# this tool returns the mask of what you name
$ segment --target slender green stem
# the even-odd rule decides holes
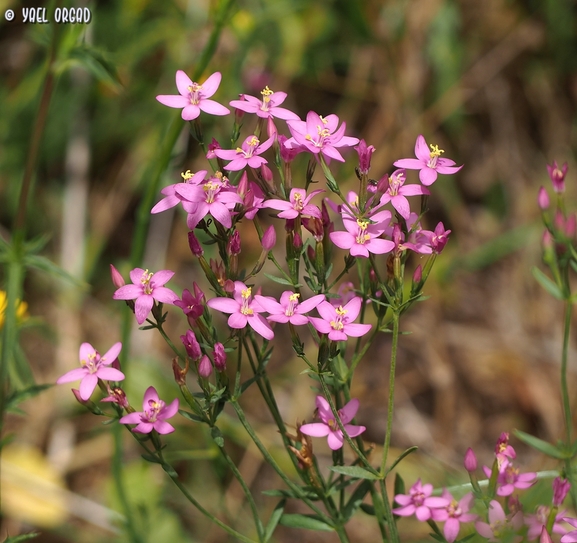
[[[396,524],[392,513],[388,497],[385,480],[379,480],[380,485],[381,495],[383,500],[383,504],[385,511],[385,516],[389,531],[389,543],[399,543],[399,537]]]

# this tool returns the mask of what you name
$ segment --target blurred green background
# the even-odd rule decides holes
[[[568,197],[574,199],[577,83],[576,3],[572,0],[316,0],[232,0],[211,59],[200,80],[219,70],[224,78],[215,99],[226,104],[240,93],[258,95],[265,85],[289,93],[285,105],[303,117],[312,109],[323,115],[335,113],[348,124],[347,134],[361,137],[376,147],[370,174],[377,179],[393,170],[392,161],[411,156],[418,133],[465,167],[454,177],[441,177],[433,187],[427,228],[442,220],[453,233],[426,293],[433,296],[409,315],[402,327],[413,334],[402,337],[393,446],[403,448],[417,443],[421,451],[401,469],[409,485],[419,476],[437,483],[463,480],[462,455],[472,445],[487,464],[498,433],[518,428],[552,441],[561,435],[561,418],[557,379],[560,350],[561,303],[550,300],[532,278],[530,268],[540,263],[540,219],[535,196],[540,185],[548,185],[546,163],[569,162]],[[15,20],[0,19],[0,237],[9,240],[55,32],[59,44],[50,65],[55,81],[34,175],[27,224],[28,237],[48,236],[44,254],[80,281],[82,287],[34,271],[27,275],[24,298],[34,325],[22,331],[23,356],[17,376],[20,385],[51,382],[77,364],[78,345],[87,340],[102,352],[119,339],[124,307],[111,301],[110,262],[126,275],[130,268],[131,243],[139,208],[155,177],[164,150],[180,114],[155,102],[155,94],[175,94],[174,73],[180,68],[193,75],[224,3],[210,0],[139,0],[62,3],[92,10],[89,25],[22,24],[22,8],[41,5],[0,0],[0,13],[13,9]],[[111,481],[112,439],[106,427],[75,403],[67,387],[55,387],[21,406],[27,415],[9,415],[5,431],[16,436],[2,456],[2,537],[36,528],[42,532],[37,542],[79,542],[128,541],[118,511],[122,510]],[[157,467],[143,464],[133,442],[126,435],[125,478],[144,541],[225,541],[223,534],[186,506]],[[243,494],[205,443],[202,430],[183,421],[172,451],[183,476],[211,508],[244,528]],[[142,257],[143,268],[176,270],[175,289],[190,288],[199,275],[188,249],[184,216],[169,213],[154,218]],[[368,427],[366,439],[381,443],[385,428],[389,343],[384,337],[360,366],[355,395],[363,400],[358,419]],[[137,399],[152,381],[167,399],[175,396],[168,351],[152,333],[136,331],[127,367],[129,396]],[[271,362],[281,409],[288,423],[311,415],[314,394],[299,374],[304,368],[284,352]],[[223,422],[235,457],[255,489],[279,488],[279,483],[231,420]],[[181,170],[204,168],[203,156],[184,125],[166,167],[160,171],[160,187],[177,182]],[[274,426],[261,413],[259,399],[248,394],[245,405],[273,451],[290,468]],[[203,116],[205,130],[225,144],[231,121]],[[379,537],[368,517],[351,522],[351,539]],[[345,166],[334,169],[345,187],[355,188],[354,153]],[[420,538],[420,525],[402,520],[406,540]],[[536,454],[524,451],[524,467],[548,468]],[[333,534],[301,532],[302,541],[333,541]],[[242,252],[247,263],[257,251],[258,240],[247,238]],[[174,337],[185,332],[174,311],[170,320]],[[277,540],[290,542],[296,533],[280,527]],[[276,502],[262,495],[259,502],[268,515]],[[317,455],[328,455],[320,444]],[[573,355],[571,382],[575,385]]]

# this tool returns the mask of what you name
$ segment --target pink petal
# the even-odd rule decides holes
[[[340,417],[343,424],[344,425],[351,421],[355,416],[358,410],[359,406],[359,399],[351,399],[346,405],[339,410]]]
[[[423,522],[428,520],[431,516],[431,514],[430,509],[424,506],[420,506],[416,508],[415,515],[419,521]]]
[[[362,426],[350,425],[345,425],[344,427],[348,435],[352,438],[356,437],[361,434],[366,430],[366,427]]]
[[[143,397],[143,410],[147,410],[146,409],[149,405],[150,401],[157,402],[159,402],[159,398],[158,394],[156,390],[153,386],[151,386],[147,388]]]
[[[424,167],[419,173],[419,178],[423,185],[429,186],[435,182],[437,178],[437,171],[434,169],[428,167]]]
[[[136,412],[125,415],[118,420],[122,424],[137,424],[141,422],[141,413]]]
[[[321,148],[321,152],[326,156],[341,162],[345,162],[345,160],[336,148],[330,145],[325,145]]]
[[[356,337],[360,337],[364,335],[370,331],[373,325],[369,324],[346,324],[343,329],[344,333],[348,336]]]
[[[203,111],[210,114],[220,116],[228,115],[231,111],[229,109],[217,102],[212,100],[202,99],[198,105],[199,108]]]
[[[446,539],[448,543],[453,543],[456,539],[458,535],[460,528],[460,523],[458,519],[454,518],[448,518],[444,526],[444,534]]]
[[[300,427],[301,433],[314,437],[324,437],[329,435],[329,428],[327,424],[321,423],[308,423],[310,424],[305,424]]]
[[[412,503],[403,507],[393,509],[392,511],[395,515],[402,516],[411,516],[415,511],[415,507]],[[396,497],[395,500],[397,499]]]
[[[66,373],[57,379],[56,384],[60,384],[77,381],[83,379],[87,376],[88,370],[84,367],[76,368]]]
[[[93,392],[96,386],[98,381],[98,377],[94,374],[87,374],[82,380],[79,388],[80,396],[82,400],[88,400]]]
[[[422,161],[428,161],[430,157],[430,151],[425,139],[421,134],[417,138],[415,146],[415,153],[416,157]]]
[[[490,540],[493,540],[494,535],[492,530],[489,524],[484,522],[479,521],[475,523],[475,528],[478,534]]]
[[[205,80],[205,81],[202,85],[202,89],[201,93],[203,97],[208,98],[212,96],[217,90],[220,84],[222,76],[220,72],[215,72]]]
[[[85,343],[82,343],[79,349],[79,360],[81,361],[85,360],[86,362],[90,356],[91,355],[95,353],[96,351],[92,345],[88,343],[84,342]]]
[[[330,323],[325,320],[313,317],[309,317],[309,321],[317,331],[324,334],[328,334],[331,330],[331,328]]]
[[[168,270],[161,270],[154,273],[151,279],[150,283],[153,288],[160,287],[166,284],[175,274],[175,272]]]
[[[153,298],[162,303],[172,304],[180,298],[170,289],[165,287],[155,287],[153,293]]]
[[[188,96],[190,92],[188,87],[191,87],[193,83],[191,79],[187,75],[184,71],[178,70],[176,73],[176,85],[178,90],[180,94],[184,97]]]
[[[329,235],[331,241],[338,247],[342,249],[350,250],[355,243],[355,236],[349,232],[341,231],[331,232]]]
[[[327,442],[329,446],[332,450],[337,450],[342,448],[344,440],[342,436],[340,431],[334,431],[330,432],[327,438]]]
[[[164,407],[162,411],[162,417],[165,419],[171,418],[171,417],[175,416],[178,411],[179,407],[179,399],[175,398],[169,405]]]
[[[293,314],[290,318],[290,323],[296,326],[300,326],[308,324],[308,319],[306,316],[297,314]],[[271,319],[269,316],[269,321],[274,319]]]
[[[228,322],[228,326],[235,329],[242,329],[246,327],[248,320],[247,316],[239,312],[230,315]]]
[[[312,297],[299,303],[296,309],[296,313],[301,314],[306,313],[310,311],[314,308],[318,306],[322,301],[325,301],[325,295],[319,294]]]
[[[329,301],[325,301],[320,303],[317,307],[318,312],[325,321],[328,321],[327,324],[336,318],[336,311],[333,305]]]
[[[110,381],[120,381],[125,379],[125,375],[120,371],[114,368],[102,367],[94,374],[99,378],[103,380]]]
[[[200,114],[200,107],[197,105],[188,103],[183,109],[181,113],[182,120],[188,121],[196,119]]]
[[[152,295],[141,295],[136,299],[135,304],[135,316],[138,324],[142,324],[146,319],[150,312],[153,306],[154,302]]]
[[[232,221],[231,214],[228,208],[224,204],[214,201],[210,206],[210,213],[214,219],[225,227],[229,229],[232,225]]]
[[[315,403],[317,407],[318,413],[322,421],[327,424],[329,420],[334,420],[334,418],[330,405],[326,399],[322,396],[318,395],[315,400]]]
[[[424,163],[420,160],[416,159],[408,158],[406,159],[401,159],[394,162],[393,165],[396,167],[415,170],[421,169],[424,167]]]
[[[132,429],[133,432],[146,434],[151,432],[154,428],[154,427],[153,423],[141,421],[136,427]]]
[[[189,104],[189,100],[185,97],[180,95],[159,95],[155,97],[157,101],[166,106],[173,108],[185,108]]]
[[[355,320],[359,314],[362,305],[362,301],[361,297],[357,296],[349,301],[343,308],[343,309],[347,311],[346,317],[350,320]]]
[[[250,318],[248,320],[248,324],[258,333],[263,337],[268,340],[274,339],[274,333],[272,329],[266,320],[260,315],[255,314]]]
[[[175,431],[175,428],[170,424],[165,421],[159,420],[158,420],[153,424],[153,428],[160,434],[167,434],[171,433]],[[143,433],[147,433],[149,432],[145,432]]]

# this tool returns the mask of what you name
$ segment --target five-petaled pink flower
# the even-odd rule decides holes
[[[314,437],[327,437],[328,446],[333,450],[338,450],[343,446],[344,440],[343,432],[341,431],[329,404],[326,399],[321,396],[316,396],[316,403],[319,416],[322,422],[316,423],[303,424],[300,428],[300,432],[306,435]],[[343,407],[337,411],[342,425],[349,437],[356,437],[367,429],[363,426],[352,425],[348,423],[356,416],[359,405],[359,399],[352,399]]]
[[[431,511],[433,520],[438,521],[445,522],[443,530],[446,539],[448,543],[453,543],[459,534],[461,522],[471,522],[477,519],[477,515],[468,513],[474,500],[473,493],[468,493],[457,502],[448,491],[444,489],[441,497],[448,500],[448,504],[441,508],[436,508]]]
[[[176,85],[180,95],[159,95],[155,98],[162,104],[172,108],[182,108],[181,118],[186,121],[190,121],[199,117],[201,110],[212,115],[226,115],[230,113],[229,109],[215,101],[209,99],[217,90],[220,84],[221,78],[221,74],[216,72],[207,78],[205,82],[201,85],[192,81],[182,70],[178,70],[176,74]]]
[[[395,515],[402,516],[410,516],[414,514],[419,521],[428,521],[432,516],[432,510],[438,508],[443,508],[450,504],[449,499],[442,497],[432,497],[433,485],[429,483],[423,485],[419,478],[411,488],[408,495],[400,494],[395,496],[394,501],[401,506],[391,510]]]
[[[229,314],[228,324],[231,328],[238,329],[243,329],[248,325],[267,340],[271,340],[274,336],[274,332],[264,317],[260,315],[264,310],[257,301],[252,299],[252,289],[239,281],[235,281],[233,298],[217,297],[208,301],[207,304],[210,308]]]
[[[518,530],[523,525],[523,513],[518,511],[510,517],[506,515],[500,503],[496,500],[492,500],[489,507],[488,518],[489,522],[477,521],[475,524],[476,531],[483,537],[487,538],[491,542],[501,541],[504,533]],[[520,536],[512,541],[519,541],[523,539]]]
[[[324,192],[322,189],[312,191],[307,197],[306,189],[296,188],[292,188],[289,197],[289,201],[277,199],[272,199],[265,201],[262,207],[275,209],[282,211],[278,215],[279,218],[286,219],[294,219],[300,215],[304,215],[321,219],[321,210],[316,206],[309,203],[312,198],[318,194]]]
[[[381,197],[380,204],[384,205],[391,201],[392,205],[405,220],[409,218],[411,212],[409,203],[406,196],[425,195],[431,194],[427,189],[417,184],[413,184],[405,185],[406,178],[405,174],[405,170],[401,169],[396,171],[388,178],[389,186],[385,194]]]
[[[325,299],[325,295],[321,294],[313,296],[299,303],[300,294],[289,291],[284,291],[280,298],[280,304],[274,298],[256,295],[255,299],[263,309],[269,313],[268,320],[274,322],[285,323],[289,322],[294,325],[303,325],[308,324],[309,319],[304,315],[319,305]]]
[[[235,100],[230,102],[231,106],[242,111],[250,113],[255,113],[258,117],[265,118],[279,118],[285,120],[299,120],[299,116],[286,108],[278,107],[286,100],[287,94],[283,92],[274,92],[266,86],[261,92],[262,100],[246,94],[242,95],[243,100]]]
[[[339,118],[333,114],[323,117],[312,111],[307,114],[306,121],[297,120],[291,121],[286,121],[293,137],[286,141],[286,147],[297,148],[301,146],[305,147],[308,151],[314,154],[322,153],[328,158],[332,158],[339,161],[344,162],[344,159],[337,149],[337,147],[351,147],[359,142],[358,138],[351,137],[343,135],[346,129],[346,123],[343,122],[338,129]]]
[[[519,469],[514,467],[511,461],[505,460],[499,467],[499,473],[497,479],[497,496],[509,496],[514,492],[515,488],[522,489],[530,488],[537,480],[537,475],[535,472],[519,473]],[[486,465],[483,469],[487,477],[491,478],[491,471]]]
[[[231,161],[224,169],[231,171],[238,171],[248,166],[252,168],[258,168],[262,165],[267,163],[267,160],[260,156],[258,156],[271,147],[274,141],[274,137],[271,137],[261,144],[258,138],[254,135],[247,137],[242,144],[241,148],[234,150],[222,150],[224,149],[215,150],[215,155],[220,158]]]
[[[335,307],[328,301],[321,302],[317,307],[318,314],[323,318],[309,317],[310,322],[317,331],[324,334],[328,334],[328,338],[333,341],[346,341],[348,336],[359,337],[369,332],[372,327],[372,324],[356,324],[352,322],[356,319],[360,312],[362,301],[360,297],[355,297],[344,306]]]
[[[401,159],[394,162],[394,166],[407,169],[420,170],[419,174],[419,178],[423,185],[429,186],[435,182],[438,173],[445,174],[454,174],[460,170],[463,166],[455,166],[455,162],[451,159],[441,158],[441,154],[445,152],[436,145],[430,145],[430,151],[425,139],[422,135],[419,135],[416,141],[415,150],[416,159],[411,158]]]
[[[164,401],[160,400],[155,388],[151,386],[145,391],[143,402],[143,411],[130,413],[119,419],[120,424],[138,424],[131,431],[145,434],[155,430],[160,434],[167,434],[175,431],[174,427],[165,421],[178,413],[179,403],[178,397],[167,406]]]
[[[122,347],[121,343],[117,342],[102,356],[88,343],[82,343],[79,350],[79,356],[81,367],[71,370],[59,378],[55,383],[60,384],[81,380],[79,391],[80,398],[85,401],[89,399],[97,384],[99,379],[107,381],[122,381],[126,376],[120,371],[109,366],[117,359]]]
[[[129,284],[121,287],[113,294],[113,299],[118,300],[135,300],[135,314],[138,324],[142,324],[146,319],[154,304],[155,300],[161,303],[173,304],[179,298],[173,291],[164,286],[173,276],[175,273],[169,270],[164,270],[154,273],[138,268],[134,268],[130,273],[130,278],[133,284]]]

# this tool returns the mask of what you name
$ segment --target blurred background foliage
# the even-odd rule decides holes
[[[416,136],[421,133],[464,167],[458,175],[441,179],[432,187],[430,229],[441,219],[454,232],[427,291],[432,297],[405,319],[398,380],[394,446],[418,445],[421,451],[400,468],[409,485],[419,476],[439,484],[464,480],[460,460],[469,445],[488,463],[492,445],[501,431],[519,428],[552,441],[561,434],[558,386],[561,310],[534,282],[529,269],[541,259],[537,187],[548,182],[545,165],[555,160],[569,163],[568,198],[574,198],[577,84],[576,2],[570,0],[237,0],[233,2],[212,59],[199,81],[218,70],[224,77],[216,98],[225,104],[242,92],[256,96],[265,85],[288,92],[286,105],[304,117],[309,110],[338,114],[353,135],[376,147],[371,174],[377,179],[391,170],[394,159],[412,156]],[[26,278],[24,299],[36,325],[23,330],[22,384],[50,383],[77,363],[78,344],[87,340],[103,352],[118,339],[124,308],[111,301],[110,262],[127,274],[136,216],[179,113],[159,105],[154,96],[175,93],[174,74],[178,68],[192,75],[213,28],[219,2],[211,0],[107,0],[72,4],[90,8],[93,18],[89,25],[22,24],[22,8],[39,5],[0,0],[0,11],[15,10],[14,21],[0,20],[0,236],[9,240],[54,32],[62,33],[52,69],[57,76],[35,174],[27,225],[28,237],[48,236],[43,253],[81,282],[82,288],[33,271]],[[5,431],[15,436],[2,455],[2,536],[39,528],[41,542],[129,541],[109,469],[114,447],[106,426],[75,403],[67,387],[57,387],[21,405],[25,415],[9,415]],[[133,442],[126,435],[125,479],[142,541],[222,541],[224,536],[180,500],[156,466],[143,466]],[[177,436],[166,439],[183,476],[211,507],[247,530],[242,492],[204,444],[203,430],[183,421]],[[177,270],[174,288],[190,288],[199,273],[189,253],[183,216],[167,214],[152,219],[142,267]],[[389,345],[386,336],[373,348],[359,370],[355,395],[363,399],[359,420],[368,427],[366,439],[382,442],[386,417],[384,391],[387,384]],[[169,354],[157,338],[137,330],[126,365],[129,398],[138,398],[152,381],[166,399],[174,397]],[[313,394],[298,375],[303,367],[286,352],[270,363],[286,422],[312,416]],[[256,490],[279,485],[225,412],[223,428],[244,474]],[[177,181],[181,170],[204,168],[203,155],[183,125],[166,170],[161,171],[160,187]],[[261,414],[259,399],[248,391],[245,401],[271,451],[290,469],[273,424]],[[351,522],[352,539],[375,537],[375,527],[364,517]],[[226,122],[203,116],[206,132],[227,143]],[[345,187],[355,188],[353,153],[337,175]],[[259,249],[247,230],[242,249],[247,262]],[[402,519],[407,539],[420,539],[422,527]],[[332,541],[332,534],[302,532],[302,541]],[[525,450],[524,466],[545,468],[540,458]],[[170,315],[173,337],[185,332],[175,313]],[[295,532],[280,527],[278,541],[290,541]],[[275,503],[264,495],[258,499],[268,515]],[[329,457],[321,444],[316,454]],[[575,353],[571,352],[573,386]]]

